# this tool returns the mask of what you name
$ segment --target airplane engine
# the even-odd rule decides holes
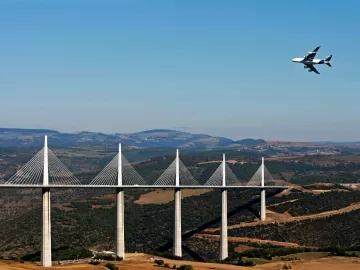
[[[312,72],[311,68],[310,70],[309,68],[308,72]]]

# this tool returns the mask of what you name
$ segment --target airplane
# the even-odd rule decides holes
[[[320,46],[318,46],[312,51],[308,53],[309,54],[301,58],[293,58],[292,61],[297,63],[301,63],[304,64],[304,68],[307,69],[308,69],[309,72],[314,72],[318,74],[320,74],[316,69],[314,66],[314,65],[319,64],[325,64],[329,66],[330,67],[332,67],[330,63],[332,56],[333,55],[330,55],[324,59],[314,59],[317,53],[320,48]]]

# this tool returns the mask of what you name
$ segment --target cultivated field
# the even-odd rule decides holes
[[[360,269],[360,260],[352,258],[335,257],[319,258],[314,259],[309,256],[303,260],[292,262],[287,262],[277,261],[252,267],[252,269],[277,270],[282,269],[285,265],[289,265],[294,270],[331,270],[346,269],[353,270]],[[161,269],[161,267],[155,266],[153,259],[155,259],[150,255],[142,254],[128,254],[126,260],[121,262],[112,262],[120,269],[128,270],[137,269]],[[162,259],[171,266],[175,265],[179,266],[183,264],[193,265],[194,270],[208,270],[213,269],[220,270],[251,269],[248,267],[211,263],[205,263],[185,261],[176,261],[160,258],[157,259]],[[24,264],[7,261],[0,261],[0,270],[28,270],[43,269],[43,268],[31,263],[24,263]],[[87,264],[76,264],[61,266],[55,266],[49,269],[78,270],[104,270],[108,268],[104,267],[105,263],[98,266],[94,266]]]
[[[165,204],[174,200],[174,190],[172,189],[168,189],[166,190],[157,190],[141,195],[139,199],[135,201],[135,203],[140,204]],[[181,193],[182,197],[183,198],[191,196],[198,196],[205,193],[212,191],[214,189],[182,189]]]

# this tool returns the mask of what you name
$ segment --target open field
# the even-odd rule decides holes
[[[269,244],[277,246],[290,247],[302,247],[302,246],[296,243],[286,242],[275,241],[269,240],[265,240],[253,238],[245,237],[228,237],[228,241],[231,242],[240,242],[242,243],[247,242],[259,244]],[[221,236],[217,235],[201,234],[196,234],[192,237],[201,238],[206,238],[210,239],[219,240]]]
[[[301,259],[301,260],[292,262],[274,261],[268,263],[260,264],[250,268],[254,269],[275,270],[281,269],[285,265],[290,265],[292,270],[331,270],[346,269],[353,270],[360,269],[360,260],[355,258],[334,257],[316,258],[312,258],[312,256],[308,256]],[[128,270],[137,269],[161,269],[162,267],[155,266],[151,255],[142,254],[128,254],[126,260],[121,262],[112,262],[120,269]],[[185,261],[177,261],[161,258],[157,259],[162,259],[171,266],[175,265],[179,266],[185,264],[192,265],[195,270],[204,270],[217,269],[215,270],[249,269],[249,267],[211,263],[205,263]],[[28,270],[43,269],[43,268],[31,263],[18,263],[10,261],[0,261],[0,269],[5,270]],[[98,266],[94,266],[84,263],[78,264],[60,266],[55,266],[48,269],[79,270],[106,270],[105,262]]]
[[[165,190],[157,190],[141,195],[139,199],[135,201],[135,203],[140,204],[165,204],[174,200],[174,191],[171,189],[167,189]],[[209,192],[213,191],[213,189],[182,189],[181,193],[182,197],[183,198],[191,196],[196,196]]]

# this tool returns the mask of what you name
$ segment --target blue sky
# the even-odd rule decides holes
[[[67,132],[83,130],[106,132],[129,132],[155,128],[173,128],[224,136],[236,139],[251,137],[273,140],[294,140],[298,141],[327,140],[347,141],[360,139],[360,82],[359,77],[360,49],[360,1],[309,1],[268,0],[248,1],[175,0],[81,1],[77,0],[27,1],[9,1],[0,1],[0,127],[49,128]],[[309,73],[299,64],[290,62],[292,58],[303,56],[318,45],[322,46],[317,57],[321,58],[333,53],[332,68],[323,65],[318,68],[321,75]]]

